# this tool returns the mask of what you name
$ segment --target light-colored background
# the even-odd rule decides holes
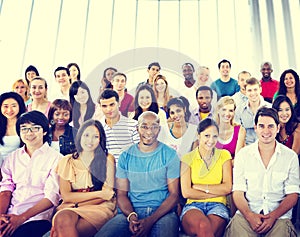
[[[259,68],[262,61],[267,60],[273,63],[274,71],[273,76],[278,80],[282,71],[288,68],[298,70],[300,61],[300,35],[299,31],[300,13],[300,0],[294,0],[159,0],[18,0],[0,0],[0,61],[1,73],[0,92],[10,90],[13,81],[24,76],[25,68],[31,64],[37,67],[41,75],[46,78],[51,88],[54,83],[53,71],[57,66],[66,65],[71,62],[79,63],[82,73],[82,79],[85,80],[98,65],[109,58],[125,51],[149,47],[153,47],[169,49],[189,57],[200,65],[207,65],[211,70],[211,75],[214,80],[219,76],[217,64],[224,57],[232,62],[232,76],[236,78],[238,73],[243,70],[249,70],[253,76],[260,78]],[[132,61],[131,68],[125,71],[128,75],[128,85],[129,89],[147,77],[146,69],[147,65],[143,67],[135,65],[139,57]],[[163,74],[170,78],[176,87],[180,87],[182,80],[177,73],[161,65]],[[149,57],[147,64],[160,58],[157,52],[157,56]],[[102,76],[102,72],[93,79],[97,83]],[[178,72],[182,63],[178,58]],[[118,68],[121,66],[112,62],[112,66]]]

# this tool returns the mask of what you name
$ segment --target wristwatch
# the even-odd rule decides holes
[[[205,193],[209,194],[207,193],[209,193],[208,184],[207,185],[205,191]]]

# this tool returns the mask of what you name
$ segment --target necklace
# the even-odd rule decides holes
[[[207,170],[209,170],[209,166],[211,165],[214,154],[214,148],[212,151],[209,156],[203,157],[205,156],[202,156],[200,151],[198,147],[199,154],[201,159],[202,159],[206,166]]]

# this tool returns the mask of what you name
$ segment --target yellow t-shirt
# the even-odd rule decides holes
[[[207,168],[204,162],[201,158],[197,148],[182,157],[182,162],[186,163],[190,167],[191,171],[191,180],[192,184],[206,184],[210,185],[215,184],[221,184],[222,180],[223,171],[222,170],[223,165],[226,161],[231,159],[231,155],[227,150],[221,149],[215,149],[214,156],[211,165]],[[222,203],[226,206],[226,196],[221,196],[212,198],[204,199],[188,199],[187,204],[194,202],[218,202]]]

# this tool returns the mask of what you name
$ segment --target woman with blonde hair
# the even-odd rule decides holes
[[[218,102],[216,108],[216,116],[215,120],[219,127],[220,131],[216,147],[220,149],[227,149],[231,154],[233,160],[235,155],[241,148],[245,146],[245,140],[246,132],[244,128],[239,124],[234,123],[234,117],[235,113],[236,105],[232,97],[228,96],[223,96]]]
[[[23,99],[26,106],[30,103],[31,103],[31,100],[29,94],[29,86],[26,81],[22,79],[19,79],[15,81],[12,86],[12,91],[18,93]]]
[[[32,97],[32,101],[29,105],[28,103],[27,110],[29,111],[36,110],[42,112],[47,118],[48,116],[48,114],[51,104],[47,97],[47,91],[48,87],[47,82],[44,78],[40,77],[36,77],[32,79],[30,83],[30,93]]]
[[[172,98],[169,93],[169,88],[168,83],[166,77],[160,74],[159,74],[155,76],[153,89],[154,91],[155,96],[157,100],[158,106],[166,112],[167,112],[167,105],[168,101]]]

